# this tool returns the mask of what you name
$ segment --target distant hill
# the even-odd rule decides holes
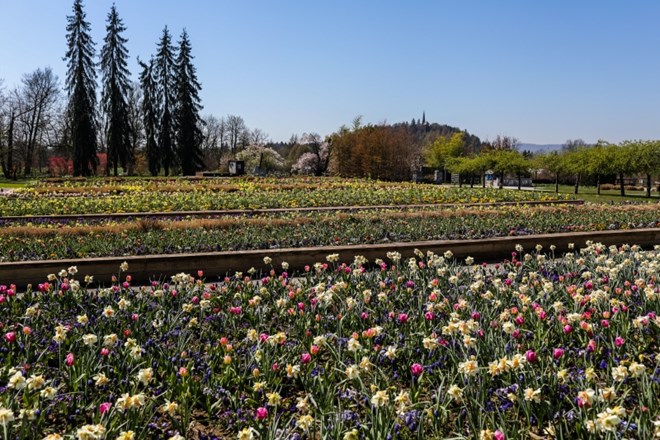
[[[517,146],[519,151],[523,151],[527,150],[533,153],[540,153],[544,152],[557,151],[562,149],[563,145],[561,144],[539,144],[525,143],[521,143]]]

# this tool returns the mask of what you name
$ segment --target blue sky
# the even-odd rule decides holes
[[[336,0],[330,1],[240,0],[114,0],[126,27],[131,71],[137,79],[136,55],[148,60],[166,24],[177,40],[184,26],[189,33],[202,90],[203,114],[242,116],[250,128],[262,128],[274,141],[287,140],[292,133],[314,132],[329,134],[358,115],[370,123],[409,121],[426,111],[427,120],[457,126],[488,140],[506,134],[530,143],[559,143],[580,137],[586,141],[660,138],[660,1],[569,0],[466,0],[460,1],[438,0]],[[0,0],[0,74],[6,89],[18,84],[22,74],[50,65],[63,83],[66,16],[71,14],[72,0]],[[85,9],[99,53],[112,0],[85,0]]]

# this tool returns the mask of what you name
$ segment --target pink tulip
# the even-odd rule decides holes
[[[13,332],[7,332],[4,336],[5,340],[9,343],[14,343],[16,340],[16,333],[12,331]]]
[[[413,363],[410,368],[411,372],[413,376],[418,376],[422,374],[424,370],[424,368],[421,364],[417,363]]]
[[[65,358],[65,361],[66,365],[70,367],[73,366],[74,362],[75,362],[75,358],[73,354],[74,353],[68,353]]]
[[[263,420],[267,418],[268,416],[268,412],[267,408],[263,407],[259,407],[256,411],[256,419],[259,420]]]
[[[553,357],[556,359],[560,359],[564,354],[565,350],[561,348],[555,348],[553,351]]]
[[[311,360],[311,355],[308,353],[303,353],[301,356],[301,362],[304,364],[306,364],[310,362]]]
[[[537,355],[534,350],[527,350],[525,354],[526,360],[531,363],[535,363],[538,360]]]
[[[615,345],[618,347],[620,347],[624,345],[625,341],[626,340],[619,336],[618,335],[615,339]]]
[[[102,414],[106,413],[111,408],[112,404],[113,403],[108,402],[104,402],[99,405],[99,412]]]

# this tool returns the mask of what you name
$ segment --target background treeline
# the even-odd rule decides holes
[[[528,152],[521,152],[516,149],[516,142],[499,142],[503,138],[498,138],[496,142],[483,144],[479,154],[469,154],[461,144],[460,134],[436,141],[427,152],[428,163],[469,178],[472,184],[476,181],[485,186],[484,174],[489,170],[499,177],[500,186],[506,176],[514,176],[518,178],[518,187],[523,176],[531,176],[537,180],[547,180],[555,183],[555,191],[559,191],[559,183],[574,185],[574,193],[578,193],[581,184],[596,185],[599,194],[603,184],[608,184],[611,189],[615,183],[623,196],[628,187],[643,188],[649,198],[654,187],[658,190],[658,182],[654,180],[660,176],[660,140],[633,140],[612,144],[602,140],[594,145],[588,145],[580,140],[566,142],[561,150],[532,155]]]
[[[491,170],[502,184],[504,177],[530,177],[574,185],[577,193],[581,184],[617,184],[624,194],[627,184],[634,183],[645,188],[648,196],[660,171],[660,143],[656,141],[628,141],[615,145],[603,141],[591,146],[580,140],[567,141],[562,150],[539,155],[519,151],[517,139],[505,135],[486,142],[460,128],[427,122],[425,113],[420,119],[392,124],[363,124],[360,116],[328,136],[311,133],[295,134],[286,142],[272,142],[263,130],[249,127],[240,115],[201,115],[202,105],[190,39],[185,28],[175,44],[166,25],[155,47],[155,54],[139,60],[140,70],[137,81],[133,79],[127,65],[129,57],[127,30],[114,4],[107,15],[105,36],[98,55],[81,0],[74,0],[72,14],[67,17],[65,59],[68,65],[64,85],[50,67],[39,68],[23,76],[19,85],[9,88],[0,80],[0,169],[6,178],[28,177],[45,174],[86,176],[96,174],[164,175],[175,174],[191,175],[199,171],[227,172],[227,162],[232,159],[245,160],[247,172],[262,174],[268,173],[326,175],[394,180],[427,179],[430,173],[437,182],[449,182],[452,174],[460,174],[459,184],[485,184],[484,174]]]

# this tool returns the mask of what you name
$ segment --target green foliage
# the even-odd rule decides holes
[[[161,168],[161,159],[157,142],[158,108],[157,96],[158,94],[157,84],[154,75],[154,60],[153,56],[149,63],[139,62],[142,69],[140,76],[140,84],[143,95],[142,106],[141,104],[146,143],[146,153],[149,170],[152,176],[157,176]]]
[[[118,15],[114,4],[107,18],[105,43],[101,51],[101,69],[103,76],[102,108],[106,115],[107,163],[107,173],[111,167],[116,177],[118,173],[118,165],[125,169],[128,162],[132,160],[133,156],[129,135],[130,131],[128,112],[127,96],[130,90],[130,84],[129,79],[130,73],[127,68],[128,51],[125,45],[128,40],[121,35],[126,29]]]
[[[71,131],[71,141],[73,149],[73,176],[91,176],[96,170],[97,163],[96,102],[96,75],[94,57],[95,53],[94,44],[90,34],[90,24],[85,19],[86,15],[83,9],[82,0],[74,0],[73,15],[67,17],[67,51],[65,55],[68,67],[66,83],[69,99],[68,109]]]
[[[169,175],[171,169],[174,165],[175,159],[175,132],[174,111],[176,99],[175,91],[176,87],[175,71],[174,48],[171,41],[171,36],[166,25],[159,42],[154,67],[154,75],[158,88],[159,128],[157,138],[159,154],[165,175]]]
[[[448,167],[448,163],[452,158],[456,158],[460,156],[464,153],[465,145],[465,132],[457,132],[447,136],[439,136],[434,142],[427,146],[425,153],[425,157],[427,166],[434,167],[440,169]]]
[[[203,156],[201,150],[203,137],[200,127],[202,122],[199,113],[202,107],[200,103],[199,93],[201,87],[197,79],[196,70],[192,63],[191,46],[186,29],[183,30],[179,44],[178,56],[175,65],[176,104],[174,115],[176,130],[176,143],[183,176],[192,175],[203,168]]]

